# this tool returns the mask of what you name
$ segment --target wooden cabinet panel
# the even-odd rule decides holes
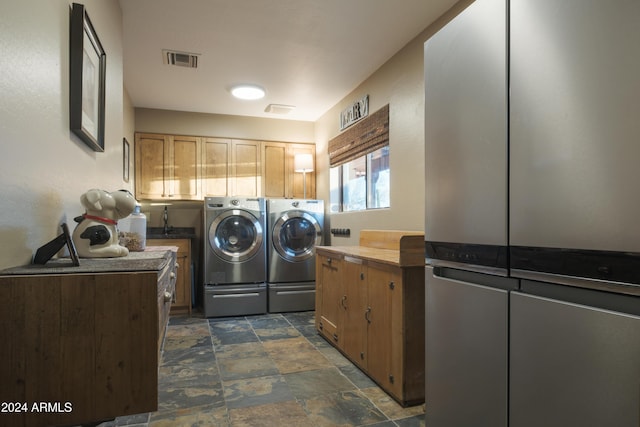
[[[169,151],[169,136],[165,135],[149,134],[137,134],[135,141],[135,172],[136,198],[141,199],[157,199],[167,197],[170,191],[168,169],[167,171],[164,164],[168,161]]]
[[[316,325],[320,333],[333,344],[394,398],[403,405],[412,405],[424,402],[424,319],[424,266],[403,266],[388,262],[390,251],[379,242],[373,242],[371,247],[340,248],[316,247],[317,260],[316,275]],[[402,259],[400,254],[406,249],[401,247],[393,258]],[[336,338],[329,332],[328,326],[339,333]],[[343,261],[330,263],[326,260],[338,258]]]
[[[370,314],[367,299],[368,290],[367,275],[367,268],[360,259],[349,258],[345,257],[343,264],[343,270],[342,279],[344,283],[344,292],[346,297],[344,303],[345,309],[343,333],[344,338],[342,343],[345,353],[362,368],[366,369],[368,356],[367,345],[367,319]]]
[[[171,192],[170,197],[177,199],[198,199],[200,195],[200,147],[199,138],[193,137],[173,136],[170,143],[171,152],[169,158],[170,164],[169,169],[171,172]]]
[[[203,145],[202,178],[202,191],[204,197],[211,196],[229,196],[230,167],[231,161],[231,140],[227,139],[213,138],[203,138]]]
[[[259,141],[239,140],[232,140],[232,162],[231,166],[233,181],[233,189],[232,194],[235,196],[240,196],[257,197],[261,195],[261,153]]]
[[[180,314],[187,313],[191,316],[191,304],[192,300],[191,287],[191,239],[149,239],[147,242],[148,246],[174,246],[178,247],[176,267],[176,277],[175,292],[172,299],[171,310],[171,314]]]
[[[90,424],[119,416],[155,411],[157,407],[159,351],[166,326],[162,311],[167,304],[163,298],[165,292],[173,292],[174,254],[164,256],[167,261],[160,267],[162,261],[154,262],[158,269],[121,272],[65,272],[66,265],[62,263],[57,272],[49,274],[38,272],[0,276],[0,321],[3,346],[0,350],[0,402],[60,402],[62,411],[33,411],[0,415],[3,426],[29,426]],[[102,261],[97,270],[103,271],[124,260],[112,259]],[[83,260],[85,268],[94,260]],[[72,406],[64,411],[66,402]]]
[[[201,198],[200,183],[200,164],[201,160],[200,141],[198,137],[179,136],[152,134],[143,134],[137,133],[135,142],[136,170],[135,169],[136,199],[151,199],[192,200]]]
[[[263,169],[264,189],[263,193],[265,197],[296,198],[305,198],[304,184],[306,181],[306,199],[315,199],[315,171],[306,173],[306,179],[300,172],[295,172],[294,161],[296,154],[311,154],[315,162],[315,144],[309,144],[283,143],[277,142],[263,142]]]
[[[344,301],[345,297],[341,277],[342,271],[341,267],[342,263],[341,259],[330,256],[317,256],[316,261],[316,270],[317,274],[316,283],[316,326],[320,333],[331,341],[336,343],[341,342],[342,328],[345,303]]]
[[[305,180],[302,173],[294,172],[294,158],[296,154],[305,153],[313,155],[315,164],[315,144],[291,143],[216,138],[137,133],[135,149],[135,165],[136,198],[147,200],[200,200],[208,196],[234,196],[257,197],[300,198],[305,197],[305,187],[302,182],[306,182],[306,198],[311,199],[315,198],[315,172],[307,172]]]
[[[400,352],[394,350],[402,347],[402,317],[398,316],[402,314],[402,277],[399,271],[381,266],[375,268],[370,266],[368,270],[369,274],[368,289],[368,303],[370,310],[368,329],[368,336],[373,337],[367,341],[368,354],[376,355],[369,358],[367,369],[380,383],[383,387],[391,391],[398,396],[402,395],[402,360],[399,356]],[[396,312],[394,317],[394,308]]]
[[[288,186],[290,193],[287,197],[296,198],[303,198],[305,193],[304,190],[305,186],[303,185],[306,181],[306,199],[316,199],[316,194],[315,149],[315,144],[288,144],[288,154],[287,159],[290,165],[287,167],[291,182]],[[311,154],[314,161],[314,171],[306,173],[306,177],[305,178],[301,172],[295,172],[293,163],[296,154]]]
[[[263,145],[263,156],[264,160],[263,165],[264,191],[263,193],[265,197],[272,197],[283,198],[287,197],[287,189],[289,181],[287,173],[287,145],[283,143],[265,142]]]

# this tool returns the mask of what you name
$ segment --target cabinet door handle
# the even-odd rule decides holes
[[[172,294],[166,291],[164,293],[164,302],[170,302],[172,299]]]
[[[343,295],[340,303],[343,309],[347,309],[346,300],[347,302],[347,296],[345,295]]]
[[[367,307],[366,311],[365,312],[365,318],[370,325],[371,322],[370,314],[371,312],[371,307]]]
[[[360,275],[360,279],[363,280],[365,279],[365,276],[363,272],[361,272]]]
[[[331,258],[327,258],[327,263],[330,264],[332,263],[332,259]]]

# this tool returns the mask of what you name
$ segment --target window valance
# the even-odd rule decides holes
[[[334,167],[352,160],[381,148],[389,144],[389,103],[368,117],[358,122],[328,142],[328,150],[330,166]]]

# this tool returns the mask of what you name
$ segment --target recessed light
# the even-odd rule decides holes
[[[235,97],[239,99],[248,100],[255,100],[263,98],[265,95],[265,91],[262,87],[255,85],[236,85],[231,88],[231,94]]]

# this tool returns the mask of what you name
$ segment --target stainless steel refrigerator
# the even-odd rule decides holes
[[[511,276],[523,279],[519,291],[512,294],[510,308],[510,425],[514,427],[553,426],[604,426],[637,427],[640,423],[640,200],[640,1],[510,0],[510,124],[509,235]]]
[[[431,265],[426,268],[426,425],[430,427],[506,427],[508,419],[508,338],[509,294],[518,283],[508,277],[508,243],[507,48],[507,9],[505,0],[477,0],[425,43],[425,170],[426,198],[425,249]]]
[[[425,120],[426,200],[425,247],[428,259],[426,305],[426,417],[428,426],[640,426],[640,241],[640,192],[635,188],[640,181],[640,55],[640,1],[477,0],[425,44]]]

